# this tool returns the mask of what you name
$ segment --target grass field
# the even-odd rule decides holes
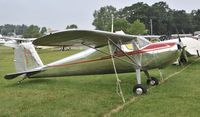
[[[19,84],[16,82],[21,79],[6,80],[2,77],[7,73],[11,73],[14,72],[13,55],[13,50],[5,47],[0,46],[0,113],[0,117],[37,117],[35,116],[44,117],[96,117],[103,116],[110,112],[113,109],[123,104],[121,98],[116,93],[116,79],[114,74],[106,75],[84,76],[68,77],[40,79],[28,79]],[[118,112],[111,114],[114,117],[143,117],[162,116],[166,117],[170,116],[187,117],[189,116],[194,117],[199,116],[200,110],[200,81],[199,74],[200,60],[194,61],[198,58],[192,58],[188,64],[195,62],[186,69],[182,72],[172,77],[165,82],[155,88],[151,88],[146,95],[140,96],[132,96],[132,88],[135,81],[135,73],[120,74],[121,84],[122,88],[127,104]],[[52,61],[77,52],[78,51],[67,51],[63,52],[57,51],[39,50],[39,53],[44,63],[48,63]],[[182,69],[187,65],[180,67],[172,65],[161,70],[164,78]],[[150,70],[151,75],[159,78],[160,76],[158,70]],[[146,82],[144,74],[142,74],[144,84]],[[135,97],[135,101],[129,102]]]

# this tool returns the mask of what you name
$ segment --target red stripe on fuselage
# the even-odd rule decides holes
[[[153,43],[148,46],[142,49],[151,49],[162,48],[166,46],[170,46],[171,47],[177,44],[173,42],[167,42],[163,43]]]
[[[173,47],[173,46],[177,44],[173,42],[168,42],[166,43],[154,43],[150,44],[142,49],[141,50],[131,51],[133,52],[128,52],[125,54],[130,55],[140,54],[144,53],[157,50],[165,49]],[[85,63],[97,61],[102,60],[111,59],[111,56],[106,56],[96,59],[90,60],[86,60],[78,61],[66,64],[59,65],[47,66],[50,67],[62,67],[71,65]],[[120,52],[119,52],[115,54],[114,53],[114,57],[121,57],[125,56],[124,53]]]
[[[158,50],[170,48],[174,46],[175,45],[177,44],[173,42],[169,42],[163,43],[164,42],[160,43],[154,43],[150,44],[142,49],[141,50],[131,51],[133,52],[128,52],[125,54],[130,55],[140,54],[144,53]],[[124,54],[120,52],[120,53],[116,55],[114,55],[118,57],[125,56]]]

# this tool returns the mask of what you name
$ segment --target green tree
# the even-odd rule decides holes
[[[2,35],[7,35],[11,33],[14,33],[15,31],[15,25],[10,24],[6,24],[2,27],[1,32]]]
[[[29,26],[27,26],[23,24],[21,25],[16,25],[15,27],[15,31],[16,35],[23,35],[23,34],[28,27]]]
[[[26,29],[23,35],[24,38],[37,38],[41,36],[40,32],[40,28],[38,26],[34,25],[30,25],[27,29],[27,31]]]
[[[144,24],[141,22],[139,21],[141,20],[137,20],[135,21],[131,24],[130,28],[128,28],[127,32],[130,34],[136,35],[140,35],[148,33],[147,32],[147,31]]]
[[[113,14],[115,19],[116,17],[117,19],[117,9],[115,7],[111,6],[104,6],[106,7],[102,7],[98,10],[95,10],[94,15],[93,13],[94,19],[94,20],[92,24],[96,27],[97,30],[111,31],[112,15]]]
[[[46,31],[47,33],[47,28],[46,27],[42,27],[40,33],[41,35],[45,35]]]
[[[193,16],[192,20],[193,18],[193,27],[194,31],[199,31],[200,29],[200,9],[196,10],[193,10],[191,13],[192,18]]]
[[[114,31],[120,31],[121,30],[125,32],[126,33],[128,28],[130,27],[130,23],[125,19],[117,18],[119,19],[115,19],[114,22]]]
[[[177,28],[178,30],[179,31],[184,31],[186,33],[191,33],[193,32],[192,19],[189,13],[188,15],[185,11],[186,10],[173,10],[172,13],[173,18],[173,22],[171,23],[173,23],[172,28],[174,29],[171,29],[173,33],[177,33],[176,30]]]
[[[119,11],[120,12],[119,14],[121,15],[118,15],[122,18],[124,18],[130,23],[134,23],[132,22],[138,19],[143,22],[147,25],[147,24],[149,25],[150,8],[151,7],[147,4],[142,2],[139,2],[130,6],[128,6]]]
[[[94,18],[93,25],[97,28],[95,29],[109,31],[111,30],[111,15],[114,14],[114,30],[124,30],[126,26],[123,26],[124,23],[125,25],[125,21],[116,21],[118,20],[125,19],[131,24],[138,19],[142,22],[143,22],[145,26],[149,31],[150,29],[150,21],[152,18],[153,24],[153,33],[156,34],[168,34],[177,33],[176,30],[177,28],[180,32],[191,33],[196,30],[200,30],[200,22],[199,24],[200,18],[200,10],[193,10],[192,13],[186,13],[185,10],[172,10],[168,5],[166,2],[160,1],[162,2],[157,2],[150,6],[148,4],[141,2],[139,2],[130,6],[127,6],[123,8],[118,10],[112,6],[108,6],[102,7],[98,10],[95,10],[94,15],[93,13]]]
[[[164,34],[168,33],[169,27],[167,26],[171,26],[168,24],[172,23],[171,18],[170,20],[170,15],[168,13],[171,9],[169,7],[166,2],[158,2],[156,3],[151,6],[151,10],[149,11],[150,13],[150,19],[152,19],[153,23],[153,30],[154,34]],[[148,29],[150,29],[149,27]]]
[[[23,24],[24,25],[16,25],[10,24],[6,24],[1,26],[0,27],[0,32],[2,35],[6,35],[6,36],[13,33],[14,34],[19,35],[23,35],[24,32],[27,28],[27,26]]]
[[[79,27],[77,25],[73,24],[69,25],[67,25],[66,29],[77,29]]]

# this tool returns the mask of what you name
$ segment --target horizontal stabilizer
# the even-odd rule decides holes
[[[39,70],[35,71],[31,71],[21,72],[8,74],[4,76],[5,79],[10,80],[15,78],[24,74],[27,76],[40,72],[42,70]]]

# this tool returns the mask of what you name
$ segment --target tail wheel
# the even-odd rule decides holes
[[[139,95],[145,94],[147,92],[147,88],[144,86],[140,84],[138,84],[134,86],[133,89],[133,93]]]
[[[148,79],[147,80],[147,84],[153,86],[158,85],[159,84],[159,80],[157,78],[153,77],[152,77]]]

